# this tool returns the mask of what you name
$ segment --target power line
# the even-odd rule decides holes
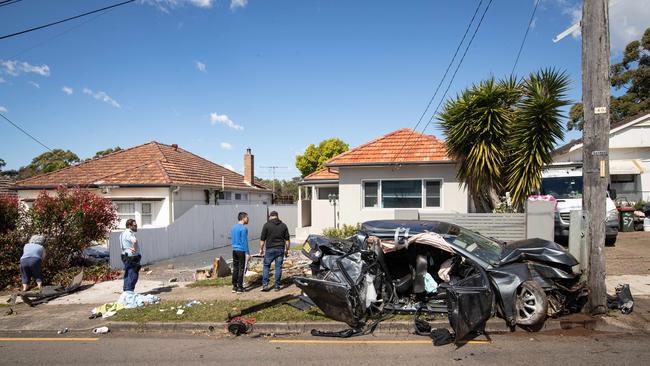
[[[88,12],[75,16],[44,25],[28,29],[18,32],[6,35],[0,37],[0,40],[16,36],[38,30],[62,23],[79,18],[92,14],[103,11],[113,8],[131,3],[136,0],[128,0],[126,1],[109,6],[99,9]]]
[[[23,1],[21,0],[3,0],[5,1],[0,1],[0,7],[14,4]]]
[[[526,30],[519,49],[511,72],[511,75],[513,75],[524,46],[534,18],[538,5],[539,4],[541,0],[536,0],[534,6],[534,8],[530,17]]]
[[[13,126],[22,132],[36,142],[47,149],[47,150],[52,151],[52,149],[37,139],[22,128],[18,125],[10,120],[4,114],[0,113],[0,116],[3,118]]]
[[[481,26],[485,16],[493,0],[490,0],[487,5],[483,12],[475,29],[458,63],[438,104],[434,112],[429,120],[422,130],[421,134],[417,138],[414,144],[410,146],[416,146],[420,139],[422,135],[434,119],[446,96],[466,56],[468,51],[471,46],[476,35]]]
[[[440,88],[448,74],[449,71],[461,47],[464,42],[469,31],[482,4],[483,0],[480,0],[469,23],[468,24],[462,38],[457,47],[445,71],[443,76],[437,86],[433,95],[430,99],[425,109],[412,131],[411,135],[413,135],[419,126],[424,117],[428,111],[432,103],[437,95]],[[402,145],[399,151],[395,156],[394,161],[398,158],[404,149],[404,145]]]

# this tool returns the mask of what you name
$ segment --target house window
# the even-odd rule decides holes
[[[329,200],[329,195],[334,194],[332,195],[336,195],[338,198],[338,191],[339,191],[338,187],[322,187],[318,188],[318,199],[321,200]]]
[[[246,193],[235,193],[234,196],[235,198],[233,199],[238,200],[242,200],[247,201],[248,199],[248,194]]]
[[[117,210],[117,214],[120,221],[119,226],[124,228],[128,219],[135,219],[135,203],[131,202],[120,202],[116,204]]]
[[[378,207],[378,194],[379,182],[376,181],[372,182],[363,182],[363,191],[364,207]]]
[[[441,207],[441,181],[435,181],[425,181],[425,189],[426,199],[425,201],[426,207]]]
[[[422,208],[422,180],[386,180],[382,182],[381,190],[382,202],[382,207],[387,208]]]
[[[219,191],[217,197],[218,199],[223,200],[225,199],[225,192],[221,191]]]
[[[235,193],[235,200],[241,200],[242,198],[242,197],[241,193]]]
[[[614,183],[633,183],[635,179],[635,178],[633,174],[621,174],[617,175],[611,175],[611,182]]]
[[[141,222],[142,226],[148,225],[152,225],[152,203],[142,203],[141,206]]]
[[[232,192],[224,192],[224,200],[232,200]]]

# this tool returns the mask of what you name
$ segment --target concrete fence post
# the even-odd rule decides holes
[[[547,201],[526,201],[526,217],[525,221],[526,225],[526,238],[538,238],[551,241],[554,241],[554,210],[555,206],[553,202]]]

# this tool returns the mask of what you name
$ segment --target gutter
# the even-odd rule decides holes
[[[392,166],[394,167],[398,166],[411,165],[436,165],[440,164],[443,165],[452,164],[456,164],[457,161],[449,160],[447,161],[440,161],[432,162],[428,161],[416,162],[383,162],[363,163],[341,164],[328,164],[325,166],[334,168],[335,167],[388,167]]]

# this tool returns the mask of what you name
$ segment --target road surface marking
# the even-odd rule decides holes
[[[282,343],[305,344],[411,344],[415,345],[424,344],[428,345],[433,344],[431,340],[370,340],[270,340],[269,343]],[[491,344],[491,341],[483,340],[470,340],[472,341],[463,342],[463,344]]]
[[[98,338],[4,338],[0,337],[0,341],[96,341],[100,339]]]

